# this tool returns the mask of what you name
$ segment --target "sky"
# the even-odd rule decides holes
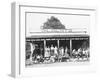
[[[66,29],[71,29],[69,28],[74,29],[72,28],[76,29],[77,28],[81,29],[86,28],[87,30],[88,31],[89,31],[90,23],[90,16],[86,16],[74,15],[66,15],[52,14],[48,14],[34,13],[27,13],[26,20],[27,18],[26,23],[26,32],[27,36],[30,32],[41,32],[41,27],[43,24],[43,23],[47,21],[47,19],[51,17],[52,16],[53,16],[59,19],[64,26],[65,24]]]

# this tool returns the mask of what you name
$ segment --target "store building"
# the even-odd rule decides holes
[[[78,50],[80,48],[84,48],[82,47],[87,48],[88,47],[89,49],[89,38],[90,38],[88,34],[84,31],[75,30],[77,31],[74,30],[73,32],[71,29],[71,32],[67,30],[66,32],[65,30],[63,31],[64,30],[55,32],[53,31],[54,32],[49,31],[39,32],[35,33],[29,37],[26,37],[26,43],[30,43],[34,44],[38,46],[38,48],[43,50],[41,54],[44,56],[45,52],[45,48],[47,47],[51,47],[52,44],[54,48],[55,46],[59,49],[61,47],[63,47],[65,50],[66,46],[69,50],[69,54],[71,57],[72,53],[73,48],[74,49]]]

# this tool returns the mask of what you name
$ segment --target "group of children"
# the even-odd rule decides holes
[[[43,51],[43,48],[39,48],[32,45],[31,46],[31,53],[29,61],[27,60],[28,63],[26,64],[32,64],[47,63],[62,62],[66,62],[71,60],[72,59],[87,58],[88,60],[89,56],[89,48],[85,49],[84,48],[82,49],[83,48],[76,49],[78,50],[74,49],[73,49],[71,53],[67,46],[65,47],[59,47],[59,48],[56,46],[50,45],[52,46],[46,46]]]
[[[64,47],[60,47],[59,50],[56,45],[54,48],[52,44],[51,47],[46,47],[45,50],[45,55],[43,56],[47,57],[54,56],[59,57],[60,56],[61,57],[66,56],[67,58],[68,54],[68,50],[67,46],[64,50]]]
[[[89,59],[90,55],[90,53],[89,48],[79,48],[76,50],[77,49],[73,49],[72,53],[72,57],[75,58],[80,59],[78,58],[85,59]]]
[[[66,47],[67,48],[61,47],[59,48],[56,46],[51,45],[51,47],[46,47],[45,50],[44,55],[46,62],[50,61],[51,62],[61,62],[63,58],[66,58],[66,61],[69,57],[68,48]]]

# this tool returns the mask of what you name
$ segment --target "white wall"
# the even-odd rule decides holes
[[[48,6],[59,6],[66,7],[66,5],[71,5],[80,6],[84,5],[82,6],[92,6],[97,7],[98,11],[97,12],[97,26],[95,26],[95,40],[94,38],[95,53],[93,54],[97,54],[96,58],[97,64],[96,62],[97,67],[97,71],[96,73],[92,72],[94,73],[72,73],[59,75],[55,75],[41,76],[36,76],[28,78],[24,78],[23,80],[51,80],[51,79],[54,80],[54,79],[59,80],[87,80],[98,80],[98,78],[100,79],[99,75],[100,73],[100,53],[99,51],[100,47],[99,49],[100,45],[99,47],[100,41],[100,35],[99,37],[100,31],[99,32],[100,28],[100,22],[99,24],[100,17],[99,12],[100,14],[100,0],[1,0],[0,3],[0,37],[1,35],[0,40],[0,80],[10,80],[14,78],[10,77],[10,72],[11,68],[10,70],[11,64],[11,2],[16,1],[26,2],[30,3],[34,3],[34,5],[45,6],[43,5]]]

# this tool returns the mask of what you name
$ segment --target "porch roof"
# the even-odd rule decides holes
[[[89,37],[89,35],[84,35],[86,34],[82,35],[35,35],[28,37],[25,38],[36,38],[34,39],[43,38],[67,38],[68,37],[69,38],[74,37],[72,38],[77,37],[84,37],[82,38],[87,37]]]

